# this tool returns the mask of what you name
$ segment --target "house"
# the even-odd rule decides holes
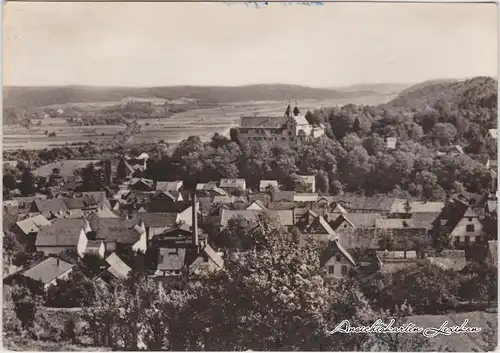
[[[297,203],[316,203],[318,199],[318,194],[312,193],[296,193],[294,196],[294,197],[293,201]]]
[[[376,228],[385,229],[393,229],[410,228],[414,228],[415,224],[413,220],[411,219],[389,218],[387,219],[376,219],[375,222],[375,226]]]
[[[276,203],[279,202],[294,202],[295,192],[296,191],[277,191],[272,193],[272,201]]]
[[[54,218],[54,214],[63,214],[69,210],[65,202],[61,199],[37,199],[32,202],[29,212],[31,214],[42,214],[45,218],[50,219]]]
[[[379,213],[327,213],[325,217],[326,217],[332,227],[336,231],[342,231],[345,229],[354,227],[357,228],[371,228],[375,227],[375,223],[378,218],[383,216]]]
[[[346,228],[341,232],[337,233],[338,235],[339,242],[343,247],[349,251],[355,249],[373,250],[377,250],[380,248],[379,244],[380,234],[379,230],[375,228]]]
[[[240,203],[245,205],[248,203],[248,199],[246,197],[242,196],[233,196],[228,195],[224,196],[214,196],[212,202],[212,204],[225,204],[227,205],[236,203]]]
[[[485,236],[483,224],[476,213],[472,209],[470,206],[461,201],[456,199],[451,199],[447,204],[436,220],[433,225],[433,232],[435,236],[444,234],[448,235],[452,243],[460,247],[465,245],[465,244],[484,241]]]
[[[281,225],[287,227],[293,226],[295,223],[293,210],[269,210],[265,211],[257,210],[231,210],[223,209],[221,216],[220,225],[222,228],[226,227],[230,219],[234,217],[241,217],[247,219],[256,219],[257,215],[265,213],[272,218],[276,218]]]
[[[307,191],[311,193],[315,193],[316,192],[315,183],[315,176],[313,175],[297,175],[297,177],[303,181],[306,186]]]
[[[315,240],[322,241],[328,241],[339,238],[337,234],[328,223],[323,216],[319,215],[313,211],[309,211],[306,217],[305,216],[306,220],[302,219],[300,224],[297,225],[303,234],[311,235]]]
[[[418,259],[416,251],[386,251],[376,251],[377,257],[381,265],[381,271],[385,272],[392,273],[396,272],[402,269],[417,265]]]
[[[111,205],[105,191],[95,191],[93,192],[81,192],[81,197],[91,197],[95,200],[96,200],[98,205],[98,209],[104,210],[105,209],[111,209]]]
[[[25,245],[27,249],[31,249],[35,245],[37,235],[41,227],[46,226],[50,226],[51,222],[42,215],[37,215],[32,217],[19,221],[15,223],[11,230],[16,236],[17,239],[20,243]]]
[[[324,129],[319,126],[314,126],[310,124],[300,112],[297,106],[292,110],[289,104],[284,115],[276,117],[270,116],[260,116],[256,115],[250,116],[242,116],[240,122],[240,126],[238,130],[240,138],[242,142],[259,141],[265,141],[276,144],[287,144],[296,140],[304,141],[312,138],[321,137],[324,133]]]
[[[223,260],[221,255],[213,250],[207,242],[207,238],[198,227],[198,210],[196,198],[194,195],[191,207],[192,217],[192,227],[183,222],[179,222],[173,227],[160,234],[155,235],[153,239],[153,245],[150,252],[156,252],[157,263],[155,271],[155,276],[163,277],[180,276],[182,273],[190,275],[205,272],[215,271],[223,268]]]
[[[389,149],[395,149],[396,147],[397,142],[397,138],[395,137],[387,137],[386,140],[386,148]]]
[[[444,206],[444,202],[438,202],[415,201],[403,199],[394,199],[390,208],[390,214],[396,217],[399,216],[403,217],[406,215],[410,215],[418,213],[432,213],[439,214]]]
[[[53,257],[48,257],[48,258],[33,266],[21,274],[22,277],[40,284],[45,292],[49,289],[49,287],[57,284],[57,280],[64,280],[69,278],[72,272],[75,265],[73,265],[57,258]]]
[[[320,266],[326,269],[324,276],[326,279],[337,278],[347,276],[350,270],[356,268],[356,263],[353,258],[341,244],[336,239],[329,242],[327,248],[321,253],[320,258]]]
[[[221,179],[219,184],[219,188],[220,188],[226,191],[226,192],[233,193],[237,190],[246,190],[246,183],[245,179],[229,179],[225,178],[227,179]]]
[[[498,266],[498,241],[496,240],[488,241],[488,253],[487,257],[491,264],[495,265],[493,266]]]
[[[36,238],[35,245],[36,251],[42,252],[46,255],[57,254],[69,249],[77,249],[80,236],[80,231],[87,225],[83,219],[56,219],[51,225],[41,226]]]
[[[217,186],[214,182],[209,182],[211,183],[198,183],[196,187],[196,192],[197,196],[208,196],[214,198],[212,197],[219,196],[225,196],[227,195],[226,191]]]
[[[117,254],[113,252],[106,258],[106,262],[109,266],[109,267],[106,271],[111,274],[114,278],[121,280],[128,278],[128,276],[132,269],[122,260],[121,260]]]
[[[348,213],[380,213],[384,215],[388,214],[395,199],[390,197],[382,196],[349,196],[343,195],[341,196],[337,196],[329,197],[330,203],[330,208],[332,209],[340,204]]]
[[[138,213],[132,217],[136,224],[144,223],[146,232],[148,236],[148,239],[150,239],[155,235],[160,233],[169,228],[173,226],[177,220],[178,214],[174,212],[162,213],[142,212]]]
[[[492,139],[497,140],[498,138],[498,129],[489,129],[487,134],[487,138],[490,139]]]
[[[154,185],[154,181],[152,180],[147,179],[143,178],[133,178],[130,183],[130,187],[132,190],[143,191],[153,191],[155,190]]]
[[[147,167],[148,154],[144,153],[136,158],[132,158],[128,156],[123,156],[120,160],[117,170],[121,172],[126,178],[142,178]]]
[[[498,168],[498,160],[496,159],[488,159],[487,164],[486,162],[486,167],[495,173],[497,173]]]
[[[182,180],[179,180],[175,181],[157,181],[156,184],[156,190],[167,191],[180,191],[180,190],[183,186],[183,182]]]
[[[267,210],[267,209],[263,202],[259,200],[255,200],[245,209],[250,210],[264,211]]]
[[[270,188],[274,190],[279,190],[279,185],[277,180],[261,180],[259,186],[259,191],[263,193],[267,192],[269,189]]]
[[[443,250],[438,254],[426,258],[429,263],[436,265],[444,269],[452,269],[456,271],[461,271],[467,264],[466,254],[464,250]]]
[[[97,200],[92,197],[75,197],[73,198],[67,198],[63,199],[69,211],[82,211],[83,215],[87,215],[99,209],[99,204]]]

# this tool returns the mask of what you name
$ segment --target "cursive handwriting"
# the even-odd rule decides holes
[[[382,333],[386,334],[403,333],[421,333],[426,337],[431,338],[440,335],[444,335],[448,336],[452,334],[469,333],[477,333],[481,331],[481,327],[467,326],[468,322],[467,318],[460,326],[448,326],[448,321],[446,321],[438,328],[431,328],[433,327],[424,328],[411,323],[406,323],[399,326],[395,326],[395,320],[393,319],[387,324],[379,319],[370,326],[351,326],[349,320],[344,320],[328,333],[332,334],[339,333],[355,334]]]

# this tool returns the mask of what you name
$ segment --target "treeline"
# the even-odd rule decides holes
[[[307,142],[277,148],[264,143],[243,145],[216,134],[211,141],[204,143],[197,137],[191,137],[183,141],[173,150],[172,154],[148,161],[147,177],[157,180],[184,180],[185,185],[193,187],[197,182],[205,182],[222,178],[246,178],[248,188],[257,189],[261,179],[276,179],[287,189],[294,190],[297,174],[306,175],[311,174],[316,175],[316,185],[319,192],[336,194],[344,192],[355,192],[369,195],[377,193],[387,193],[398,197],[411,196],[432,200],[445,198],[446,194],[464,191],[479,193],[487,192],[493,187],[494,177],[482,162],[464,154],[458,155],[438,155],[431,149],[411,140],[400,142],[398,148],[392,150],[387,148],[383,138],[372,135],[363,139],[352,133],[340,141],[326,137]]]

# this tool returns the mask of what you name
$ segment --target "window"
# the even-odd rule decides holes
[[[465,243],[469,243],[470,239],[470,237],[469,236],[465,236]]]
[[[470,225],[466,225],[466,231],[469,232],[474,232],[474,225],[472,224]]]
[[[469,217],[468,220],[470,222],[472,222],[472,217]]]
[[[347,273],[347,267],[346,265],[342,265],[341,269],[341,273],[342,275],[346,275]]]
[[[345,223],[344,226],[344,228],[347,228],[347,223]]]
[[[288,133],[290,137],[292,134],[292,132],[290,131]]]
[[[482,241],[482,237],[480,236],[476,236],[475,238],[475,242],[481,242]]]
[[[204,263],[207,263],[209,260],[208,256],[205,254],[204,253],[203,258]]]
[[[341,255],[336,255],[336,260],[337,262],[341,262]]]
[[[328,268],[328,272],[329,274],[333,274],[334,272],[334,266],[329,266]]]

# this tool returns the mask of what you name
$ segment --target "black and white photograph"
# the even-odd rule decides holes
[[[499,9],[496,3],[352,2],[13,2],[4,3],[2,25],[3,124],[2,129],[3,349],[10,351],[197,351],[492,352],[498,347],[497,142]]]

